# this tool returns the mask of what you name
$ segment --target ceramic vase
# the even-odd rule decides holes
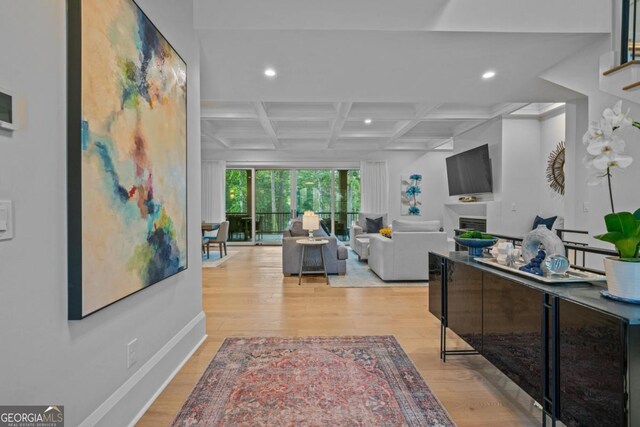
[[[640,262],[629,262],[621,261],[616,257],[607,257],[604,260],[608,291],[610,295],[630,300],[636,300],[640,301]]]

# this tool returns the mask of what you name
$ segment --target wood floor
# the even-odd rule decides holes
[[[428,311],[428,290],[423,288],[361,288],[335,289],[323,284],[323,278],[305,277],[302,286],[298,286],[296,277],[283,277],[281,270],[281,247],[230,247],[229,251],[239,253],[218,267],[203,269],[203,308],[207,317],[207,339],[157,399],[137,425],[154,427],[169,425],[215,354],[226,336],[334,336],[357,335],[394,335],[408,354],[428,384],[459,426],[526,426],[540,425],[540,411],[535,408],[531,399],[515,385],[480,356],[461,356],[448,358],[447,363],[442,363],[438,357],[439,339],[439,322]],[[448,343],[462,347],[463,343],[452,334]]]

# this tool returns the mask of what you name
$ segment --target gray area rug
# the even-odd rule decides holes
[[[347,261],[347,271],[345,275],[341,276],[330,275],[330,286],[338,288],[362,288],[369,287],[373,288],[392,287],[428,287],[428,281],[395,282],[395,281],[386,282],[380,279],[368,266],[367,261],[359,261],[356,253],[349,247],[349,257]]]

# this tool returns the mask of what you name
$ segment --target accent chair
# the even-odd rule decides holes
[[[382,217],[383,228],[388,226],[387,213],[360,213],[358,219],[358,223],[352,223],[350,229],[350,246],[357,255],[362,260],[366,259],[367,250],[366,250],[369,244],[359,242],[356,238],[366,238],[379,233],[367,233],[367,218],[374,219]]]
[[[419,221],[395,220],[392,224],[392,238],[388,238],[379,234],[370,236],[370,243],[368,265],[383,281],[427,281],[429,272],[428,259],[428,251],[441,251],[446,254],[447,248],[447,233],[440,230],[440,221]]]
[[[207,259],[209,258],[210,254],[210,244],[218,244],[221,259],[223,256],[223,247],[224,249],[224,256],[228,255],[227,254],[227,242],[229,234],[229,221],[225,221],[220,224],[217,233],[215,237],[203,237],[203,245],[206,249]]]

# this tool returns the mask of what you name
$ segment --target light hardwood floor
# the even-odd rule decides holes
[[[154,427],[169,425],[226,337],[231,336],[334,336],[357,335],[395,335],[428,384],[459,426],[528,426],[540,425],[540,414],[528,396],[480,356],[449,357],[446,364],[439,360],[439,321],[428,312],[428,290],[423,288],[361,288],[335,289],[323,284],[323,278],[305,277],[302,286],[298,286],[296,277],[283,277],[281,270],[281,247],[230,247],[228,250],[239,253],[220,266],[203,270],[203,308],[207,317],[207,339],[157,399],[137,425]],[[448,340],[454,346],[465,346],[453,333]]]

